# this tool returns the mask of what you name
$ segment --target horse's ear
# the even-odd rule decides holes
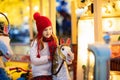
[[[66,43],[68,45],[70,45],[71,41],[70,38],[67,38]]]
[[[64,39],[62,38],[60,38],[60,45],[65,43]]]

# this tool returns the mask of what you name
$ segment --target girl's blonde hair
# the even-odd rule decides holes
[[[35,37],[33,40],[33,43],[37,38],[37,43],[40,44],[40,49],[42,50],[44,48],[43,41],[42,42],[43,37],[39,38]],[[52,34],[52,36],[57,45],[59,44],[58,41],[58,39],[56,35],[54,34]]]

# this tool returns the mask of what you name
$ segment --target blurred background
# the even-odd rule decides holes
[[[84,80],[82,76],[86,77],[82,67],[83,65],[87,66],[88,62],[88,44],[98,43],[102,43],[106,44],[107,43],[111,49],[112,53],[111,56],[113,53],[117,54],[117,58],[120,54],[120,4],[120,0],[0,0],[0,12],[2,12],[8,17],[10,24],[11,28],[9,32],[10,39],[11,39],[10,43],[13,51],[16,56],[14,59],[18,60],[20,56],[21,55],[25,54],[29,54],[29,51],[30,43],[34,38],[35,37],[37,32],[36,29],[35,21],[33,19],[33,13],[37,11],[41,13],[44,16],[46,16],[50,18],[52,22],[53,26],[53,31],[58,37],[59,38],[57,39],[70,37],[71,39],[71,43],[73,51],[75,54],[75,59],[73,63],[74,68],[70,69],[75,73],[72,73],[74,78],[74,80]],[[5,16],[0,15],[0,24],[3,24],[3,21],[7,27],[9,25],[4,17]],[[110,80],[119,80],[115,78],[114,78]],[[16,54],[20,54],[19,56]],[[104,40],[109,40],[107,41]]]
[[[10,24],[11,28],[9,34],[10,32],[11,43],[23,43],[27,44],[30,43],[30,39],[33,39],[34,35],[35,37],[36,31],[34,21],[32,16],[34,12],[38,11],[38,13],[39,11],[42,15],[50,17],[49,16],[49,10],[48,10],[50,5],[49,4],[50,0],[49,2],[48,0],[0,0],[0,12],[2,12],[8,17]],[[57,21],[56,19],[56,24],[54,23],[55,24],[54,28],[57,29],[54,31],[58,33],[56,34],[61,37],[68,36],[70,37],[71,31],[71,22],[70,18],[71,20],[70,12],[71,14],[70,9],[70,5],[69,0],[57,0],[53,3],[55,3],[56,8],[53,8],[57,11],[54,13],[58,13],[56,15]],[[3,21],[5,22],[4,16],[0,15],[0,19],[1,23]],[[44,11],[40,11],[41,7],[44,7],[41,9]],[[53,0],[51,1],[52,2],[55,0]],[[41,5],[42,3],[42,6]],[[30,28],[31,27],[33,28]]]

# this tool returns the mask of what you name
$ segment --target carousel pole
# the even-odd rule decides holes
[[[32,20],[32,0],[29,0],[29,5],[30,9],[29,16],[30,16],[29,19],[29,25],[30,37],[30,41],[34,40],[33,39],[33,33]]]
[[[44,14],[43,13],[43,0],[41,0],[39,1],[40,5],[40,13]]]
[[[75,1],[73,0],[71,2],[71,13],[72,11],[71,16],[71,24],[72,22],[71,26],[72,24],[71,31],[72,36],[71,34],[72,43],[72,47],[74,54],[74,58],[75,56],[73,63],[73,68],[74,66],[73,73],[73,80],[76,80],[77,76],[77,17],[75,12],[76,8],[75,5]]]
[[[52,22],[53,30],[54,34],[56,34],[56,0],[49,0],[49,18],[50,18]]]
[[[102,15],[101,10],[102,0],[94,0],[93,3],[94,1],[93,5],[94,3],[94,32],[95,38],[95,42],[102,42],[102,37],[103,33],[102,28]]]

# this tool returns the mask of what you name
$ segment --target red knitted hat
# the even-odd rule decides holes
[[[46,27],[51,26],[52,27],[51,21],[49,20],[50,19],[44,16],[42,16],[39,14],[41,13],[35,12],[33,16],[35,21],[36,21],[36,25],[38,33],[37,36],[39,38],[43,37],[42,36],[43,31]]]

